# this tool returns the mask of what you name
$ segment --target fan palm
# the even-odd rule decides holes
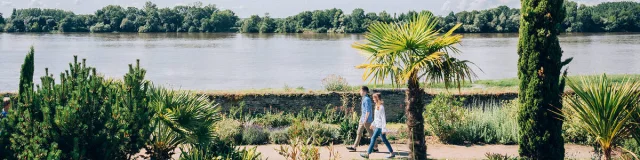
[[[156,112],[153,118],[152,125],[155,129],[153,133],[150,141],[146,148],[148,154],[154,159],[166,159],[170,158],[174,150],[181,145],[187,145],[191,146],[200,145],[206,145],[215,140],[213,124],[220,119],[217,108],[211,103],[205,95],[196,95],[192,93],[180,91],[176,91],[160,88],[151,88],[151,105]]]
[[[444,34],[441,29],[437,29],[438,19],[429,13],[421,13],[407,22],[389,23],[377,22],[369,26],[368,31],[365,35],[365,43],[356,43],[352,46],[368,57],[367,63],[357,66],[357,68],[364,69],[363,79],[369,79],[375,83],[382,83],[389,78],[395,87],[405,83],[408,88],[406,95],[406,109],[407,125],[410,130],[410,147],[412,152],[411,159],[426,159],[426,148],[424,132],[424,119],[422,115],[424,108],[422,97],[424,93],[420,86],[419,82],[423,80],[427,82],[443,82],[447,88],[452,85],[456,85],[459,89],[463,82],[475,76],[474,72],[469,67],[470,62],[453,58],[449,53],[460,53],[455,45],[461,42],[462,36],[452,34],[461,24],[456,25]]]
[[[621,83],[613,83],[605,75],[596,79],[583,78],[581,83],[575,83],[570,80],[568,84],[575,92],[575,96],[569,97],[568,102],[567,111],[562,113],[563,117],[572,116],[578,120],[578,126],[584,129],[595,138],[596,136],[596,142],[600,145],[606,160],[611,159],[611,153],[617,143],[621,138],[625,138],[632,134],[635,127],[632,122],[638,105],[640,94],[640,84],[635,81],[627,80]]]

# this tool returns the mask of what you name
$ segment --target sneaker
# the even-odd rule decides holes
[[[391,158],[394,158],[395,156],[395,154],[394,153],[390,153],[388,156],[385,157],[389,159]]]
[[[361,153],[360,156],[364,158],[368,158],[367,159],[369,158],[369,154],[363,153]]]
[[[351,152],[355,152],[356,150],[356,148],[352,147],[347,147],[345,148]]]
[[[379,150],[377,149],[373,149],[373,152],[379,152]]]

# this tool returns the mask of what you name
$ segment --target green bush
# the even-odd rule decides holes
[[[216,129],[216,133],[219,138],[225,141],[229,141],[234,143],[235,144],[239,144],[242,140],[242,135],[243,127],[242,123],[236,120],[232,119],[225,119],[220,121],[215,125]]]
[[[463,123],[464,116],[467,112],[463,107],[463,100],[454,97],[450,95],[440,94],[435,97],[429,105],[427,105],[424,114],[425,120],[427,124],[426,129],[433,132],[433,135],[436,135],[441,141],[446,142],[451,142],[458,143],[464,141],[460,137],[457,132],[458,127]]]
[[[563,131],[563,135],[565,142],[573,143],[577,144],[590,145],[595,144],[595,138],[589,135],[587,131],[582,127],[578,126],[580,125],[579,119],[578,119],[573,116],[566,116],[568,117],[564,117]],[[566,107],[563,108],[563,113],[565,113],[568,115],[572,115],[571,111]]]
[[[334,142],[338,139],[338,130],[331,126],[330,126],[316,122],[310,122],[296,121],[288,130],[288,134],[290,139],[300,138],[314,145],[327,145]]]
[[[425,113],[426,120],[428,124],[427,130],[431,132],[440,139],[443,143],[456,144],[476,143],[485,144],[514,144],[518,142],[518,127],[516,119],[514,118],[517,114],[517,104],[513,102],[509,102],[494,104],[486,108],[479,108],[466,109],[462,107],[463,101],[452,96],[448,95],[438,95],[433,99],[432,103],[427,106]]]
[[[631,138],[629,138],[622,143],[622,148],[623,148],[638,156],[640,156],[640,143],[638,143],[635,139]],[[628,159],[632,159],[634,158],[630,158]]]
[[[286,116],[283,112],[275,113],[269,111],[265,113],[258,116],[255,116],[255,118],[253,118],[253,123],[259,125],[260,125],[266,128],[276,128],[280,127],[289,126],[290,125],[293,118],[292,116],[288,114]]]
[[[242,140],[243,144],[252,145],[257,145],[264,144],[268,142],[269,135],[263,127],[255,125],[246,125],[243,130],[242,136]]]
[[[339,133],[339,137],[342,142],[346,144],[353,144],[355,139],[356,135],[357,128],[359,124],[359,120],[357,115],[354,111],[351,115],[347,116],[346,116],[345,120],[340,123],[338,133]]]
[[[511,101],[489,107],[484,109],[480,108],[474,108],[469,111],[455,133],[453,137],[449,143],[460,144],[465,142],[470,143],[501,144],[516,144],[518,141],[518,127],[516,119],[514,118],[517,114],[517,104],[515,101]],[[452,141],[457,140],[459,141]]]
[[[341,76],[332,74],[322,80],[322,84],[324,88],[328,91],[337,91],[335,92],[347,91],[351,90],[351,88],[346,80],[346,79]]]
[[[255,147],[248,149],[246,147],[241,149],[237,148],[231,143],[223,141],[218,140],[213,143],[202,145],[197,145],[189,149],[181,148],[182,153],[180,157],[181,160],[261,160],[261,155],[259,151],[258,153]]]
[[[129,65],[129,71],[124,77],[122,81],[106,79],[98,74],[95,68],[88,67],[85,60],[78,62],[75,56],[73,63],[69,64],[70,69],[60,74],[59,84],[55,81],[54,76],[45,69],[45,76],[41,77],[41,85],[34,86],[32,80],[34,63],[33,58],[34,54],[33,47],[26,59],[22,69],[20,90],[17,104],[6,118],[2,119],[1,124],[2,153],[0,159],[82,159],[124,159],[139,152],[149,138],[152,131],[150,127],[150,118],[153,114],[147,96],[147,90],[150,83],[144,79],[146,71],[138,66]],[[7,144],[7,140],[11,142]]]
[[[270,142],[274,144],[288,144],[289,138],[288,132],[287,129],[277,129],[272,131],[271,130],[269,137]]]
[[[519,158],[508,156],[509,155],[504,155],[497,153],[486,153],[485,155],[488,160],[516,160]]]

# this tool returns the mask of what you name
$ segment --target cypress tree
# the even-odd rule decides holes
[[[557,115],[552,112],[559,111],[562,107],[562,95],[564,88],[564,78],[561,77],[561,70],[563,66],[570,62],[571,58],[565,61],[561,61],[562,51],[557,36],[560,32],[560,28],[565,16],[565,12],[563,6],[563,0],[521,0],[521,16],[518,49],[519,58],[518,63],[518,76],[520,81],[519,88],[519,113],[518,117],[519,129],[519,153],[522,158],[531,159],[541,159],[558,160],[564,158],[564,142],[562,136],[562,122]]]
[[[34,63],[34,49],[32,45],[30,49],[25,58],[24,62],[21,67],[20,75],[19,88],[19,95],[21,95],[28,89],[32,88],[33,86]]]

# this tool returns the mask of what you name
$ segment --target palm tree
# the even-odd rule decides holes
[[[365,43],[354,43],[353,47],[359,50],[368,57],[368,63],[356,67],[364,70],[363,79],[369,79],[375,83],[383,83],[388,77],[395,86],[406,84],[408,88],[406,92],[406,109],[407,125],[410,130],[411,159],[426,159],[426,148],[424,130],[424,119],[422,115],[425,106],[423,99],[424,90],[420,86],[420,81],[431,82],[444,82],[447,87],[453,84],[457,85],[458,89],[465,80],[470,80],[475,75],[468,65],[470,62],[461,60],[451,57],[449,53],[460,53],[455,45],[460,43],[462,36],[452,34],[461,25],[459,24],[443,34],[441,29],[436,29],[439,20],[430,13],[422,13],[405,22],[389,23],[377,22],[369,26],[368,31],[365,35]]]
[[[569,81],[568,85],[575,91],[575,96],[568,97],[568,103],[567,110],[562,112],[563,117],[572,116],[578,120],[578,126],[586,130],[591,136],[596,137],[596,142],[600,145],[606,160],[611,159],[611,153],[614,148],[621,138],[627,138],[636,129],[633,120],[636,115],[640,94],[640,84],[635,81],[627,80],[621,83],[613,83],[604,75],[596,80],[586,78],[582,79],[582,85]]]

